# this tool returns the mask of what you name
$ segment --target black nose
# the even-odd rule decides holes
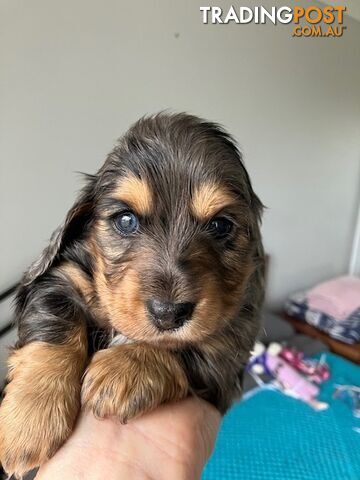
[[[172,330],[181,327],[186,321],[190,319],[194,309],[194,304],[190,302],[182,303],[175,303],[156,300],[155,299],[147,301],[147,308],[152,321],[159,330]]]

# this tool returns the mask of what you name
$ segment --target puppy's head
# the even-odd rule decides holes
[[[134,340],[172,345],[197,342],[220,329],[236,316],[242,304],[248,280],[254,269],[254,256],[260,240],[259,227],[261,204],[253,191],[239,152],[230,136],[216,125],[185,114],[170,115],[160,114],[139,120],[120,140],[96,176],[92,177],[83,195],[69,214],[66,224],[57,239],[56,250],[46,267],[67,248],[79,248],[79,242],[86,246],[92,262],[90,283],[96,300],[97,308],[115,330]]]

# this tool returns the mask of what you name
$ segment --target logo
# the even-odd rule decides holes
[[[240,24],[262,24],[271,23],[275,25],[282,24],[293,24],[293,28],[292,33],[293,37],[341,37],[347,27],[343,25],[344,18],[345,6],[323,6],[325,7],[313,6],[306,7],[298,6],[292,7],[284,6],[278,7],[274,6],[268,9],[262,6],[249,7],[243,6],[236,8],[232,6],[225,10],[217,6],[201,6],[200,11],[203,24],[227,24],[231,23]]]

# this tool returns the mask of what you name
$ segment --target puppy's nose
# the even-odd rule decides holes
[[[182,303],[174,303],[154,299],[147,301],[147,309],[154,324],[159,330],[172,330],[181,327],[186,321],[190,319],[194,309],[194,304],[190,302]]]

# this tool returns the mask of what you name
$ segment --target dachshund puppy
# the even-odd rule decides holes
[[[264,257],[259,228],[262,206],[253,189],[233,138],[217,125],[186,114],[160,114],[138,120],[121,139],[96,175],[87,177],[87,184],[62,225],[53,235],[49,245],[24,276],[16,297],[16,318],[20,340],[10,354],[8,383],[0,411],[0,458],[6,473],[18,476],[48,460],[70,435],[80,408],[89,409],[100,418],[113,416],[125,422],[166,402],[179,400],[189,395],[196,395],[210,402],[223,413],[241,393],[242,374],[259,327],[259,312],[263,298],[264,274]]]

